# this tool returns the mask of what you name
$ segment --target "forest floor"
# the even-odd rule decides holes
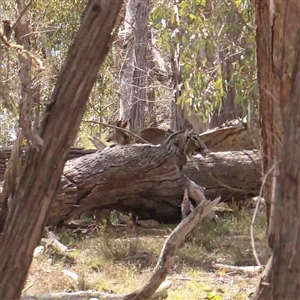
[[[63,256],[49,249],[33,259],[25,288],[23,294],[29,294],[85,290],[93,290],[114,293],[126,293],[134,291],[146,283],[154,269],[164,241],[174,227],[165,225],[155,229],[146,229],[128,224],[127,226],[101,227],[94,227],[94,231],[75,231],[65,229],[55,232],[60,242],[73,250]],[[238,300],[247,299],[253,292],[258,282],[259,275],[243,275],[233,272],[216,270],[212,268],[212,263],[220,263],[237,266],[256,266],[251,245],[250,228],[253,210],[243,210],[221,218],[216,221],[204,221],[181,246],[177,254],[178,258],[167,279],[171,281],[172,285],[168,292],[168,300],[190,299]],[[265,214],[263,208],[257,216],[255,226],[255,238],[257,251],[262,263],[266,263],[267,253],[267,247],[265,231]],[[78,275],[78,279],[74,279],[66,274],[65,269]]]

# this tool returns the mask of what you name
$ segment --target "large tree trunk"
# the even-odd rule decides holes
[[[270,204],[272,200],[269,229],[269,241],[272,252],[271,257],[254,299],[298,299],[300,294],[300,235],[300,191],[299,187],[300,179],[300,144],[299,125],[300,103],[300,45],[300,1],[268,1],[256,0],[257,15],[258,61],[262,126],[264,160],[263,162],[265,175],[276,163],[276,178],[270,180],[265,194]]]
[[[40,135],[43,143],[39,149],[31,149],[26,166],[17,191],[10,203],[10,209],[1,242],[0,255],[0,291],[3,299],[19,299],[32,258],[33,251],[39,240],[45,219],[59,183],[60,176],[70,148],[77,132],[89,94],[96,79],[99,68],[108,50],[108,44],[111,36],[110,34],[115,23],[122,1],[109,2],[101,0],[91,0],[84,14],[83,20],[67,59],[63,67],[51,99],[51,103],[46,113]]]
[[[145,111],[147,67],[146,61],[147,55],[147,46],[148,40],[147,29],[149,8],[149,0],[129,0],[126,7],[125,24],[125,33],[126,35],[124,45],[125,43],[127,53],[121,74],[121,83],[120,92],[121,96],[120,103],[120,118],[123,119],[130,118],[129,125],[129,130],[140,132],[144,127],[144,119]]]
[[[229,152],[214,153],[207,157],[196,156],[185,165],[185,156],[181,153],[165,146],[136,145],[127,146],[118,146],[68,161],[65,167],[56,199],[49,211],[48,218],[48,224],[55,224],[92,209],[114,209],[126,212],[130,212],[141,219],[154,219],[166,223],[177,223],[180,219],[180,206],[185,188],[189,188],[189,178],[205,188],[205,195],[211,199],[221,195],[223,201],[241,200],[258,195],[260,186],[260,159],[258,151]],[[194,163],[198,166],[199,170],[195,167]]]

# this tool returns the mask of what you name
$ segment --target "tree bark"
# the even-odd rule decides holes
[[[211,152],[228,151],[237,151],[259,149],[259,130],[255,125],[248,129],[248,124],[239,122],[237,119],[237,124],[222,127],[207,131],[199,135],[204,142],[207,147]],[[11,156],[11,148],[6,147],[4,148],[0,148],[0,182],[4,180],[4,175],[6,168],[7,163]],[[93,153],[97,150],[86,150],[79,148],[71,148],[70,153],[69,151],[68,159],[71,159]],[[28,148],[24,147],[22,149],[22,164],[25,164],[26,160],[28,156]],[[103,149],[105,145],[98,144],[99,148]]]
[[[83,212],[91,208],[107,209],[107,208],[134,212],[142,219],[153,218],[165,222],[177,222],[180,217],[179,202],[182,197],[182,187],[186,185],[186,176],[206,189],[206,196],[212,198],[220,195],[222,201],[240,201],[258,195],[261,183],[261,160],[258,150],[246,151],[237,151],[213,153],[205,157],[198,155],[193,157],[193,161],[188,161],[184,166],[179,176],[177,167],[168,166],[169,162],[162,148],[145,145],[133,145],[129,146],[118,146],[114,148],[108,148],[102,153],[91,150],[72,149],[68,158],[76,158],[67,162],[61,181],[58,195],[49,212],[49,222],[53,224],[71,217],[74,210],[81,207]],[[119,186],[113,194],[105,194],[107,190],[111,190],[107,177],[118,178],[120,171],[125,176],[113,185]],[[156,184],[158,180],[145,170],[145,162],[152,165],[153,169],[158,168],[157,174],[160,178],[160,184]],[[95,197],[95,201],[89,206],[85,206],[85,199],[91,192]],[[0,152],[0,159],[11,154],[7,151]],[[176,181],[167,181],[170,176],[181,177]],[[172,190],[170,198],[166,198],[166,190]],[[131,171],[127,173],[127,165],[131,161]],[[128,192],[127,185],[132,186],[132,190]],[[140,174],[141,179],[131,174]],[[114,164],[118,161],[118,169]],[[140,199],[144,199],[142,207]],[[99,180],[103,183],[98,187]],[[77,172],[70,172],[73,168]],[[104,195],[106,200],[102,203]],[[148,194],[149,186],[151,190]],[[106,161],[108,156],[110,160]],[[159,164],[163,161],[163,165]],[[142,195],[139,194],[143,190]]]
[[[251,124],[250,128],[247,123],[242,122],[238,120],[233,120],[229,123],[235,123],[226,126],[226,122],[223,127],[213,129],[205,132],[199,135],[209,150],[214,152],[223,151],[239,151],[246,150],[259,149],[260,143],[260,138],[259,129],[256,124]]]
[[[83,17],[82,24],[77,34],[73,45],[70,50],[68,57],[62,69],[52,96],[50,105],[46,113],[40,135],[43,143],[39,149],[31,149],[25,169],[19,185],[18,190],[11,202],[11,206],[1,241],[0,256],[0,287],[2,299],[19,299],[32,258],[33,251],[39,240],[45,219],[59,183],[60,176],[69,151],[78,129],[90,91],[96,79],[99,68],[107,52],[112,30],[122,1],[109,2],[101,0],[91,0],[88,5]]]
[[[39,108],[39,87],[37,83],[34,88],[33,79],[33,73],[32,69],[33,61],[31,57],[27,56],[20,52],[19,54],[20,69],[18,73],[20,81],[21,98],[19,102],[19,127],[21,127],[26,138],[31,145],[35,147],[39,145],[41,141],[36,131],[37,128],[33,128],[33,124],[37,122],[39,116],[34,116],[33,109]],[[31,50],[30,31],[30,24],[28,20],[26,12],[24,14],[24,10],[26,10],[26,6],[23,0],[16,0],[19,15],[23,15],[17,23],[14,29],[15,33],[15,39],[17,43],[22,46],[25,50],[29,51]]]
[[[125,26],[125,41],[127,53],[121,73],[121,85],[120,92],[121,96],[120,103],[120,119],[130,119],[129,124],[129,130],[135,132],[140,132],[144,127],[145,119],[144,121],[146,97],[146,89],[147,67],[146,61],[147,55],[147,30],[149,7],[149,0],[129,0],[126,7]]]
[[[300,294],[300,286],[299,282],[300,276],[300,222],[300,191],[299,187],[300,179],[300,145],[299,124],[300,102],[300,63],[300,26],[298,21],[300,16],[300,3],[296,1],[262,1],[256,0],[257,16],[258,59],[260,87],[260,95],[263,136],[268,139],[263,142],[264,159],[263,163],[265,172],[272,167],[271,163],[277,165],[275,176],[269,183],[267,191],[268,202],[272,201],[269,228],[269,238],[272,254],[254,299],[298,299]]]
[[[156,112],[155,94],[154,77],[155,64],[154,59],[154,52],[153,48],[154,46],[152,42],[152,33],[150,28],[148,26],[147,31],[147,38],[148,42],[147,47],[147,68],[148,72],[147,77],[147,101],[148,115],[149,123],[150,127],[158,127]]]
[[[261,131],[262,157],[263,175],[268,174],[264,187],[263,194],[266,204],[267,223],[269,224],[273,188],[275,177],[273,174],[277,173],[277,163],[280,156],[282,140],[282,117],[280,109],[281,104],[279,103],[281,95],[280,86],[280,76],[283,66],[278,66],[280,53],[279,54],[278,34],[275,40],[275,45],[273,41],[275,33],[278,29],[273,28],[274,16],[274,3],[266,0],[262,1],[256,0],[256,16],[257,32],[256,36],[257,46],[258,84],[259,88],[259,101],[260,121]],[[284,90],[288,91],[287,86]],[[291,39],[289,34],[288,40]],[[274,173],[271,169],[275,169]],[[281,23],[276,23],[277,26]]]
[[[188,177],[206,189],[205,194],[210,198],[221,196],[223,202],[233,199],[237,201],[258,195],[260,186],[260,159],[258,151],[252,151],[225,153],[215,153],[205,158],[198,156],[193,158],[199,169],[198,171],[193,162],[189,161],[184,165],[185,157],[166,150],[166,148],[147,145],[132,145],[130,146],[118,146],[68,161],[65,167],[56,199],[49,211],[48,218],[48,224],[56,224],[92,209],[114,209],[131,213],[140,219],[155,219],[164,223],[176,223],[181,219],[180,208],[184,189],[189,187]]]
[[[241,201],[259,195],[259,191],[261,184],[261,162],[259,152],[255,150],[253,151],[238,151],[226,152],[212,153],[206,157],[202,157],[198,155],[193,157],[194,162],[188,161],[184,167],[182,173],[187,177],[196,183],[205,188],[205,194],[209,199],[221,196],[221,201],[232,201],[230,200]],[[197,170],[194,164],[195,162],[198,167]]]

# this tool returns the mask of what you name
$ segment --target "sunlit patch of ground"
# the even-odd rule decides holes
[[[129,229],[125,227],[99,228],[91,234],[78,236],[71,231],[64,230],[56,233],[62,243],[72,250],[67,256],[60,256],[52,250],[47,251],[39,257],[34,258],[27,281],[24,294],[46,293],[67,291],[90,290],[119,293],[128,293],[140,287],[149,279],[161,250],[162,245],[173,228],[164,225],[157,229],[144,229],[137,227]],[[203,222],[188,238],[186,242],[180,247],[175,265],[167,279],[172,281],[172,286],[169,291],[168,300],[192,299],[222,299],[239,300],[246,299],[258,283],[258,276],[243,275],[232,272],[212,269],[212,263],[220,263],[238,266],[256,265],[252,252],[250,233],[250,226],[252,215],[252,210],[239,212],[215,221]],[[255,232],[256,248],[262,263],[266,263],[267,253],[264,212],[260,211],[256,221]],[[68,270],[78,275],[78,279],[76,280],[64,274],[62,270]]]

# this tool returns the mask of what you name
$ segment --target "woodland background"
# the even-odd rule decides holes
[[[250,1],[181,1],[175,5],[172,1],[147,1],[138,7],[133,3],[129,3],[126,12],[122,9],[119,31],[90,95],[84,119],[109,123],[119,119],[131,117],[129,129],[136,132],[152,124],[165,129],[169,127],[174,130],[193,127],[199,133],[222,124],[226,121],[247,116],[249,119],[257,117],[257,99],[258,93],[255,64],[255,31],[253,13]],[[42,67],[34,58],[28,59],[28,69],[20,73],[20,54],[15,47],[8,51],[3,49],[1,55],[1,131],[0,142],[2,146],[11,145],[16,133],[19,107],[23,105],[24,120],[28,126],[37,127],[54,87],[61,66],[80,23],[80,16],[87,1],[66,1],[62,4],[58,1],[32,1],[27,10],[23,28],[26,39],[19,39],[18,43],[40,60]],[[96,124],[82,122],[74,146],[86,148],[94,147],[87,137],[92,136],[105,139],[108,129]],[[16,3],[9,1],[1,1],[2,20],[14,20],[16,16]],[[30,99],[25,103],[15,101],[22,98],[20,86],[20,80],[24,89],[30,89]],[[131,53],[133,48],[139,50],[135,54]],[[137,22],[133,30],[131,24]],[[133,73],[133,63],[137,64]],[[12,38],[17,34],[11,31]]]
[[[118,241],[118,224],[114,224],[112,230],[97,223],[86,228],[68,221],[92,210],[92,218],[105,209],[132,213],[136,217],[174,223],[179,221],[180,206],[183,220],[167,239],[155,269],[145,287],[125,295],[96,294],[107,299],[148,299],[155,291],[173,266],[171,280],[177,280],[174,276],[181,274],[180,281],[197,282],[213,268],[221,268],[221,272],[204,278],[214,286],[208,290],[197,284],[195,290],[187,285],[181,290],[177,284],[170,299],[179,299],[201,294],[204,299],[240,299],[254,293],[248,289],[257,285],[258,276],[245,287],[245,277],[236,277],[237,289],[231,294],[227,271],[250,273],[248,269],[213,263],[230,260],[222,244],[227,236],[233,249],[236,238],[243,241],[232,257],[235,265],[258,265],[253,274],[266,266],[254,295],[255,299],[291,299],[300,293],[298,281],[300,252],[299,225],[299,193],[300,155],[299,118],[300,4],[293,1],[234,0],[154,1],[128,0],[122,7],[122,1],[27,1],[1,1],[0,85],[1,108],[0,156],[1,190],[0,212],[2,233],[0,252],[0,290],[4,299],[18,299],[27,280],[25,293],[35,285],[32,292],[66,291],[67,283],[53,281],[44,289],[34,282],[46,282],[45,278],[38,279],[41,269],[35,273],[33,265],[40,262],[53,275],[63,274],[72,278],[71,291],[89,290],[106,291],[113,277],[121,279],[116,284],[119,293],[131,291],[154,266],[151,257],[157,258],[155,239],[149,238],[151,230],[139,232],[130,215],[125,222],[126,233],[121,232],[122,242]],[[160,146],[144,145],[112,146],[99,151],[85,151],[105,141],[110,130],[105,124],[112,124],[117,120],[129,120],[129,131],[137,134],[149,126],[175,130]],[[79,250],[78,256],[74,253],[58,259],[60,266],[53,264],[54,253],[43,249],[41,258],[31,258],[42,235],[45,224],[59,225],[54,232],[69,246]],[[227,215],[211,224],[205,233],[205,225],[196,229],[210,237],[208,241],[191,231],[220,199],[230,204]],[[264,241],[267,233],[269,249],[257,241],[257,252],[253,234],[255,217],[266,217],[266,231],[260,233],[257,240]],[[119,275],[133,266],[136,281],[123,290],[125,278]],[[258,195],[253,216],[239,202]],[[201,149],[200,137],[211,151],[208,157],[191,156]],[[181,256],[179,265],[175,264],[174,252],[183,241]],[[79,293],[55,295],[65,297],[93,297],[93,294]],[[57,238],[50,232],[45,244],[58,244]],[[168,230],[155,233],[159,244]],[[242,229],[251,227],[251,239]],[[259,210],[262,195],[266,206]],[[90,271],[98,281],[89,280]],[[119,273],[113,274],[117,266],[122,266]],[[102,270],[110,266],[111,275]],[[80,250],[85,242],[88,252]],[[203,256],[197,252],[205,248],[206,252]],[[95,265],[89,258],[99,259]],[[72,146],[83,148],[70,150]],[[241,220],[248,222],[245,228]],[[213,179],[215,186],[207,178]]]

